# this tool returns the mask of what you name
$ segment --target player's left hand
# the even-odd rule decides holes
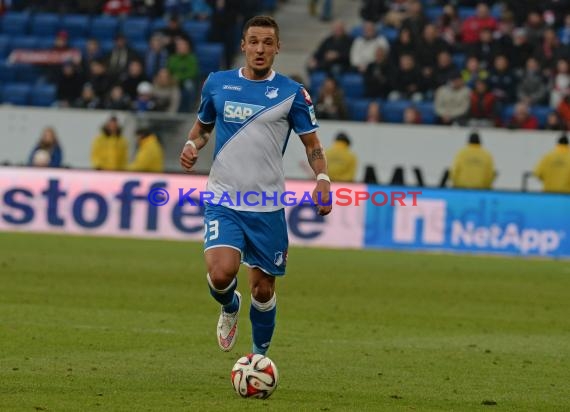
[[[330,188],[330,183],[325,180],[319,180],[312,194],[312,198],[316,208],[319,215],[324,216],[329,214],[332,210],[332,202]]]

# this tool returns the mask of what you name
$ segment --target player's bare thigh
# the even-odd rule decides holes
[[[275,289],[275,277],[267,274],[258,268],[254,267],[255,268],[248,268],[249,280],[250,289],[253,297],[259,302],[266,302],[270,300],[274,293]]]
[[[232,281],[236,276],[239,270],[241,259],[241,255],[239,251],[233,248],[227,247],[214,247],[205,251],[205,260],[210,278],[213,284],[216,289],[225,289]]]

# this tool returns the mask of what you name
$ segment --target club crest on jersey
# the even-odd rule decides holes
[[[277,266],[281,266],[284,262],[284,256],[283,252],[279,251],[280,252],[276,252],[275,255],[274,264]]]
[[[278,97],[278,90],[280,89],[273,87],[269,86],[268,85],[265,94],[265,96],[270,99],[274,99],[274,98]]]
[[[251,117],[266,107],[262,106],[244,103],[229,101],[225,101],[224,106],[224,121],[234,123],[243,123]]]

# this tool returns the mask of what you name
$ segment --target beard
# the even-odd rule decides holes
[[[252,71],[256,77],[262,78],[267,76],[271,69],[271,67],[267,67],[267,68],[260,69],[252,68]]]

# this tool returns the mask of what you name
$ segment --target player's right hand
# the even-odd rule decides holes
[[[180,163],[183,169],[188,172],[192,170],[193,167],[198,159],[198,150],[192,145],[186,144],[183,149],[180,156]]]

